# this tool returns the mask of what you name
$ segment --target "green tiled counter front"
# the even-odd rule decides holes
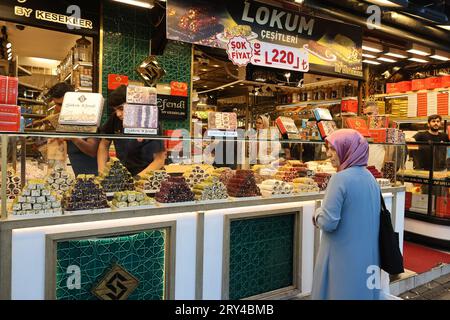
[[[91,291],[116,263],[139,280],[139,284],[127,299],[134,300],[156,300],[164,298],[165,276],[165,246],[168,234],[164,229],[137,233],[129,235],[82,240],[74,240],[57,242],[56,281],[56,299],[65,300],[93,300],[98,298]],[[79,266],[81,275],[81,289],[68,289],[67,282],[71,274],[66,274],[69,266]]]
[[[229,299],[240,299],[264,293],[293,285],[293,259],[295,214],[287,214],[287,215],[237,220],[232,220],[230,227]]]

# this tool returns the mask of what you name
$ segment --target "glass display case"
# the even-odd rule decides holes
[[[268,199],[304,195],[319,195],[323,193],[331,176],[336,172],[326,157],[323,141],[281,140],[259,133],[239,132],[237,137],[231,137],[175,138],[156,136],[138,137],[134,135],[106,136],[91,134],[33,133],[2,134],[2,169],[2,190],[2,216],[11,218],[62,215],[80,211],[86,213],[112,211],[130,207],[137,208],[154,208],[168,203],[187,202],[193,205],[213,200],[227,202],[231,206],[241,199],[261,198]],[[397,170],[401,168],[404,149],[404,145],[370,144],[371,152],[384,153],[383,161],[369,159],[368,168],[383,187],[395,186]],[[123,148],[123,144],[145,144],[154,142],[166,146],[166,164],[153,171],[144,170],[145,166],[137,170],[129,168],[135,164],[122,158],[119,148]],[[106,139],[114,142],[109,153],[109,160],[102,165],[103,170],[98,173],[95,157],[88,161],[71,155],[70,145],[75,139]],[[94,168],[86,169],[93,164]]]

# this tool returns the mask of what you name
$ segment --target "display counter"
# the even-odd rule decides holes
[[[173,164],[166,166],[164,172],[158,171],[131,177],[119,160],[110,160],[99,176],[81,175],[72,178],[69,163],[63,171],[48,161],[40,161],[21,150],[15,150],[7,145],[16,138],[38,143],[38,139],[54,138],[52,134],[2,136],[2,168],[15,168],[8,155],[15,151],[18,160],[15,172],[2,172],[2,216],[0,227],[0,299],[110,300],[123,299],[149,300],[154,299],[205,299],[209,300],[246,299],[278,299],[309,293],[311,289],[314,263],[320,240],[319,230],[312,225],[312,216],[323,198],[332,169],[329,163],[313,161],[307,164],[297,160],[285,161],[276,154],[275,160],[267,164],[250,165],[237,156],[232,160],[235,167],[247,169],[216,168],[209,164]],[[402,235],[404,207],[404,186],[382,187],[386,203],[391,210],[395,229]],[[20,191],[6,193],[16,176],[22,177],[12,189]],[[242,141],[244,150],[251,141]],[[132,139],[118,135],[115,139]],[[26,144],[13,144],[20,147]]]
[[[310,195],[282,196],[231,201],[227,200],[205,203],[173,204],[134,210],[121,210],[116,212],[84,214],[68,214],[63,216],[28,219],[7,219],[0,222],[1,242],[1,299],[118,299],[126,297],[130,299],[208,299],[281,298],[311,291],[315,253],[318,248],[318,232],[311,223],[312,216],[324,194]],[[391,210],[396,232],[403,230],[404,187],[383,188],[386,204]]]

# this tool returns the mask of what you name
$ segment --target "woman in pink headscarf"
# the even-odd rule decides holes
[[[330,179],[322,205],[316,212],[313,220],[315,225],[322,230],[322,236],[318,256],[315,267],[311,299],[358,299],[371,300],[380,298],[380,289],[370,281],[379,266],[379,249],[378,245],[380,202],[380,189],[375,179],[367,169],[368,153],[369,147],[365,138],[356,131],[351,129],[341,129],[326,138],[327,154],[331,159],[331,164],[339,171]]]

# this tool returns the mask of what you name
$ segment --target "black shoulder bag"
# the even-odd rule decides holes
[[[380,255],[380,268],[382,269],[391,275],[399,274],[404,272],[403,259],[399,246],[399,234],[394,231],[391,220],[391,213],[387,210],[382,194],[380,193],[381,204],[380,215],[379,245]]]

